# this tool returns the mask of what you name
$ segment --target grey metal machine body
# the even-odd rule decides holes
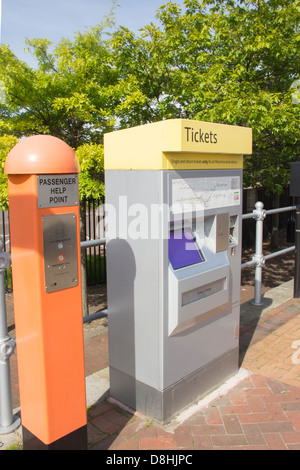
[[[111,396],[123,403],[164,424],[183,409],[215,388],[238,370],[240,295],[241,232],[242,212],[242,170],[218,170],[143,171],[111,170],[106,171],[106,200],[113,209],[116,224],[114,237],[107,236],[107,271],[109,334],[110,389]],[[181,248],[174,240],[176,231],[183,230],[192,235],[191,244],[195,244],[198,258],[185,265],[179,252]],[[193,191],[203,195],[202,206],[196,210],[177,211],[179,204],[184,202],[185,189],[189,195]],[[178,264],[171,265],[173,244]]]

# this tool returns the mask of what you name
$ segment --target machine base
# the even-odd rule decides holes
[[[140,382],[134,378],[115,369],[110,366],[110,393],[113,398],[145,415],[153,418],[157,421],[163,424],[169,421],[178,413],[208,393],[215,389],[238,371],[239,353],[239,348],[235,348],[205,366],[162,391]]]

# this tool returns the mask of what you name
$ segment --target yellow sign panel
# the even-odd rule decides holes
[[[105,152],[105,169],[126,170],[151,170],[184,169],[242,168],[242,155],[252,153],[252,130],[249,128],[212,123],[193,120],[177,119],[173,119],[122,130],[107,134],[104,138]]]

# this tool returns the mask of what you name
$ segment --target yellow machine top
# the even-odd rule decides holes
[[[248,128],[193,120],[177,119],[172,119],[108,133],[104,137],[105,161],[105,170],[170,170],[199,169],[243,169],[243,155],[252,153],[252,129]]]

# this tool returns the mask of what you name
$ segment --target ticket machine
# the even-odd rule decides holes
[[[183,409],[215,388],[238,370],[239,333],[243,155],[252,152],[252,131],[248,128],[180,119],[175,119],[105,134],[105,157],[107,265],[110,379],[110,389],[112,397],[164,424]]]

